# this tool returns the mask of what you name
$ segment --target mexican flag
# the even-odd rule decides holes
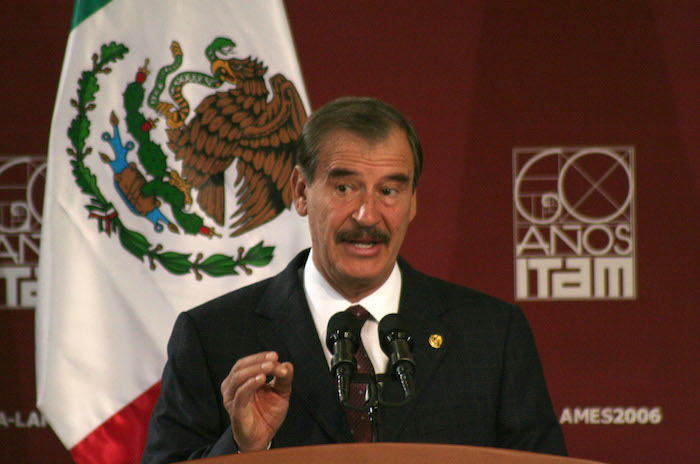
[[[309,107],[282,0],[111,0],[76,1],[52,123],[42,230],[36,327],[38,406],[77,463],[134,463],[140,460],[151,410],[159,394],[159,381],[166,356],[166,343],[177,314],[206,300],[278,273],[298,251],[310,245],[307,226],[291,207],[290,175],[293,165],[293,150]]]

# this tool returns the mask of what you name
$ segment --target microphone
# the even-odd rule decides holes
[[[331,372],[336,377],[339,397],[341,404],[346,404],[349,400],[350,385],[352,378],[357,371],[357,362],[354,356],[359,347],[360,339],[361,322],[352,314],[344,310],[333,315],[328,322],[326,340],[326,345],[332,354],[331,365]]]
[[[412,350],[413,341],[410,332],[409,325],[403,317],[395,313],[387,315],[380,320],[378,329],[380,345],[385,354],[389,357],[389,370],[395,379],[399,380],[402,386],[405,396],[405,401],[411,401],[415,396],[415,385],[414,381],[415,363],[413,359]]]

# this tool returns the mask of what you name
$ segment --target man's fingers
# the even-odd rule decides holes
[[[282,394],[287,394],[291,392],[294,370],[293,365],[289,362],[285,362],[277,365],[273,373],[274,377],[270,386]]]
[[[243,369],[257,364],[261,364],[266,361],[277,361],[278,357],[277,352],[267,351],[253,354],[239,359],[234,365],[232,369],[233,370],[237,368],[239,369]]]
[[[224,401],[231,399],[239,388],[252,377],[262,374],[266,375],[272,372],[278,363],[277,361],[278,357],[275,352],[262,352],[239,359],[232,368],[229,374],[222,383],[221,390]]]
[[[273,373],[275,368],[278,364],[277,362],[265,361],[263,363],[257,364],[233,371],[230,375],[232,384],[234,389],[246,382],[251,377],[257,376],[259,374],[269,375]]]
[[[232,404],[234,411],[234,415],[236,415],[235,411],[243,411],[253,403],[253,398],[257,389],[265,383],[265,374],[259,374],[249,378],[243,384],[239,386],[235,393],[235,397]]]

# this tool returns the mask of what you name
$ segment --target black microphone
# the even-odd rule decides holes
[[[385,354],[389,357],[389,370],[395,379],[398,379],[401,384],[404,391],[406,401],[412,400],[415,396],[415,386],[414,382],[415,364],[412,353],[412,339],[409,325],[403,317],[395,313],[387,315],[380,320],[378,329],[380,345]]]
[[[327,326],[326,345],[332,354],[331,365],[331,372],[336,377],[339,397],[341,404],[346,404],[349,400],[349,394],[351,381],[357,370],[357,362],[354,356],[360,344],[360,332],[362,324],[353,314],[345,311],[341,311],[333,315],[330,319]]]

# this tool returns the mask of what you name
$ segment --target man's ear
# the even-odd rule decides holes
[[[296,165],[291,175],[291,183],[294,206],[297,212],[301,216],[306,216],[308,212],[307,207],[307,192],[308,184],[302,172],[300,167]]]

